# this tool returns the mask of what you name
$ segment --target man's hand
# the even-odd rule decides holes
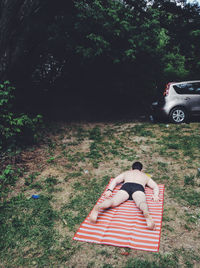
[[[152,198],[154,202],[159,202],[160,201],[159,196],[157,196],[153,195]]]
[[[112,192],[110,191],[106,191],[104,195],[106,199],[107,198],[108,198],[112,196]]]

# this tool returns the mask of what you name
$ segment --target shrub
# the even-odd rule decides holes
[[[10,147],[14,146],[19,143],[33,142],[38,138],[37,131],[38,126],[42,124],[42,115],[37,115],[36,117],[32,118],[27,115],[23,113],[17,115],[13,110],[13,102],[15,98],[14,94],[15,88],[11,86],[9,81],[4,81],[0,86],[0,148]]]
[[[0,200],[2,200],[6,197],[10,190],[13,185],[14,187],[16,183],[18,179],[18,178],[21,174],[21,170],[15,168],[15,169],[10,165],[8,165],[1,171],[0,176]]]

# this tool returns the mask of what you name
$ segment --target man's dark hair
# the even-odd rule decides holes
[[[135,169],[137,169],[141,171],[143,167],[142,163],[138,162],[134,162],[132,166],[133,171]]]

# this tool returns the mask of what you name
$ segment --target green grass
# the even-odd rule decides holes
[[[42,196],[38,199],[27,198],[21,194],[16,197],[9,200],[11,201],[2,203],[0,209],[0,251],[1,261],[6,261],[6,264],[11,266],[30,265],[34,262],[39,266],[46,265],[51,262],[48,258],[54,251],[55,241],[57,238],[54,226],[58,219],[58,215],[51,207],[49,198],[45,196]]]
[[[200,167],[198,158],[200,141],[199,134],[199,125],[172,125],[141,123],[119,123],[110,125],[96,124],[89,125],[79,124],[73,124],[65,126],[54,125],[50,131],[50,136],[46,135],[43,151],[45,156],[43,160],[37,160],[41,168],[29,166],[30,162],[25,163],[24,168],[16,166],[4,164],[1,171],[0,236],[0,267],[79,267],[79,257],[85,255],[84,267],[91,267],[154,268],[193,267],[194,263],[200,261],[200,253],[197,249],[189,251],[186,244],[185,248],[168,247],[168,252],[163,251],[157,254],[144,252],[136,254],[132,250],[126,249],[130,256],[122,256],[119,248],[110,247],[102,245],[90,245],[71,240],[73,235],[99,198],[110,178],[131,167],[133,161],[139,160],[144,163],[146,172],[152,174],[154,179],[159,183],[165,184],[166,196],[164,206],[163,223],[161,243],[168,243],[176,237],[177,227],[177,222],[181,221],[182,230],[190,239],[198,226],[200,219],[199,207],[200,201],[200,188],[198,167]],[[31,195],[35,192],[40,194],[40,199],[32,199]],[[92,257],[87,257],[87,250]],[[199,235],[193,240],[200,239]],[[43,176],[43,171],[48,175]]]
[[[180,268],[185,267],[189,268],[190,267],[194,267],[193,265],[194,261],[199,261],[200,259],[194,252],[185,250],[183,249],[184,248],[172,251],[172,253],[160,254],[154,254],[154,260],[146,260],[143,258],[129,258],[124,267],[122,268]],[[184,264],[179,264],[179,260],[180,256],[184,260]]]
[[[154,133],[149,129],[148,129],[150,125],[148,124],[147,124],[143,123],[145,124],[140,124],[136,125],[130,129],[130,132],[134,135],[145,137],[149,137],[154,138],[156,137]]]
[[[68,204],[64,205],[61,209],[61,214],[63,214],[63,217],[67,223],[67,227],[68,226],[70,230],[75,231],[79,224],[83,221],[98,199],[108,182],[108,177],[104,177],[98,180],[95,178],[86,183],[85,181],[81,182],[75,182],[73,186],[76,192],[76,196],[70,198],[70,200]]]
[[[159,142],[160,145],[162,150],[166,151],[166,155],[168,151],[173,150],[177,152],[177,153],[181,152],[183,155],[184,156],[192,157],[192,158],[196,156],[198,152],[198,148],[200,148],[200,138],[199,134],[193,134],[189,136],[185,136],[180,133],[181,132],[171,131],[168,135],[162,136],[160,141]]]
[[[0,176],[0,200],[4,200],[4,197],[5,199],[11,190],[13,186],[14,187],[19,177],[20,176],[24,173],[23,172],[20,168],[16,168],[11,165],[7,165],[4,169],[2,169]]]
[[[32,185],[35,180],[39,174],[39,172],[33,172],[35,173],[31,173],[28,177],[25,177],[25,184],[24,182],[25,186],[29,186]]]
[[[178,199],[176,200],[184,202],[187,205],[194,206],[198,207],[200,203],[200,192],[192,188],[193,189],[188,189],[184,187],[181,187],[173,185],[174,186],[170,186],[171,194],[172,197]]]
[[[153,261],[146,260],[137,258],[133,259],[132,258],[128,260],[126,264],[123,268],[174,268],[179,267],[177,255],[178,254],[174,253],[172,254],[167,254],[163,256],[159,254],[155,255],[155,258],[157,258]]]
[[[195,176],[193,175],[189,175],[191,176],[185,176],[184,183],[184,185],[190,185],[194,186],[195,184],[195,180],[194,182]]]
[[[51,156],[53,157],[51,157],[47,159],[47,163],[54,163],[55,159],[55,157]]]

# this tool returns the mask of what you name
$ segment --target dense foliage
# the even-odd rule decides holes
[[[42,120],[41,114],[36,116],[32,118],[26,114],[22,113],[18,114],[13,109],[13,104],[15,97],[14,93],[15,89],[7,80],[2,84],[0,84],[0,150],[4,147],[9,147],[11,148],[16,145],[20,143],[26,144],[27,142],[31,142],[37,139],[37,128],[40,124]]]
[[[2,0],[0,16],[0,56],[1,62],[0,66],[1,78],[11,80],[17,88],[18,109],[35,111],[39,109],[43,112],[48,110],[51,114],[55,114],[58,109],[62,110],[64,117],[81,112],[86,108],[90,110],[99,108],[102,112],[102,107],[121,111],[136,104],[140,106],[149,103],[154,97],[157,91],[162,90],[165,83],[174,80],[178,81],[182,80],[199,78],[200,64],[199,42],[200,38],[200,7],[196,4],[187,4],[185,0],[144,1],[128,0],[99,0],[67,1],[61,0],[57,2],[50,0],[21,1],[17,0]]]

